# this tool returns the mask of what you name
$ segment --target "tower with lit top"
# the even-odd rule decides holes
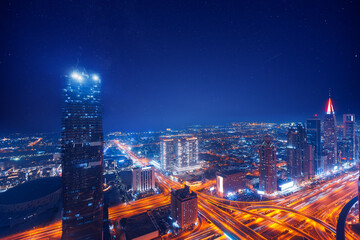
[[[333,105],[331,98],[329,93],[329,99],[327,103],[326,114],[325,113],[324,124],[324,150],[327,156],[327,162],[325,166],[326,170],[332,170],[338,165],[337,152],[337,126],[335,113]]]
[[[272,136],[269,135],[265,136],[264,140],[260,146],[259,151],[259,186],[260,190],[270,194],[275,192],[277,191],[277,187],[276,164],[276,148],[274,144],[272,142],[271,137]]]
[[[73,72],[71,75],[66,77],[67,82],[64,91],[64,104],[62,120],[62,169],[63,193],[62,239],[102,239],[103,235],[102,231],[103,211],[102,173],[103,169],[103,131],[102,126],[101,89],[101,81],[98,75],[91,75],[84,72]]]

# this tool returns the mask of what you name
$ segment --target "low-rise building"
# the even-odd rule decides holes
[[[241,189],[245,189],[247,186],[248,181],[246,177],[246,172],[237,170],[227,170],[229,171],[224,171],[218,172],[216,176],[217,188],[217,194],[222,197],[226,196],[231,193],[236,192]]]
[[[136,215],[129,218],[123,219],[120,221],[122,228],[123,228],[125,233],[123,237],[120,238],[123,240],[150,240],[159,238],[159,231],[156,227],[154,222],[153,222],[148,214],[149,213],[142,213],[137,215]]]
[[[155,188],[155,181],[154,166],[146,166],[148,167],[138,168],[140,167],[134,168],[132,170],[132,189],[135,193],[135,191],[140,192],[144,192],[152,189],[153,191]]]

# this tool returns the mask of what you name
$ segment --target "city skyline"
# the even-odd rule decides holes
[[[360,114],[356,102],[360,102],[360,97],[356,92],[359,76],[359,48],[360,37],[357,33],[358,23],[352,20],[356,15],[357,4],[348,2],[325,5],[318,3],[271,4],[265,1],[261,4],[249,3],[220,3],[200,1],[191,5],[176,3],[117,3],[114,8],[100,4],[101,13],[96,2],[87,5],[58,3],[52,6],[29,1],[25,3],[2,3],[6,10],[2,16],[11,22],[3,29],[8,33],[1,41],[0,71],[2,75],[0,98],[3,103],[0,134],[18,132],[53,132],[60,126],[62,77],[75,68],[85,67],[90,71],[96,71],[104,80],[104,132],[118,131],[144,131],[182,127],[197,124],[221,124],[240,121],[288,122],[307,118],[316,114],[322,115],[328,88],[332,89],[333,100],[339,116],[346,113]],[[321,9],[319,15],[311,9]],[[71,23],[84,23],[86,27]],[[17,71],[20,64],[23,71]],[[62,14],[70,17],[63,19]],[[30,9],[33,14],[23,9]],[[114,12],[115,7],[120,13]]]
[[[196,1],[79,1],[52,2],[32,0],[21,2],[7,0],[0,3],[0,17],[4,37],[0,41],[0,101],[2,105],[0,121],[0,240],[52,239],[57,240],[152,240],[156,239],[193,240],[267,240],[305,239],[310,240],[360,240],[360,129],[359,118],[360,40],[358,15],[360,4],[349,0],[324,3],[320,1],[302,2],[284,1],[270,2],[202,0]]]

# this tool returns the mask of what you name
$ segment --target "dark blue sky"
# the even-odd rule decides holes
[[[62,75],[67,74],[77,65],[99,73],[103,80],[104,116],[104,129],[125,131],[152,130],[169,127],[178,127],[194,124],[214,124],[235,121],[303,121],[309,116],[324,111],[329,89],[331,88],[337,114],[349,112],[360,114],[360,83],[360,39],[359,2],[349,1],[155,1],[1,1],[0,12],[1,23],[0,70],[1,83],[0,94],[1,109],[0,124],[0,133],[23,132],[60,131]]]

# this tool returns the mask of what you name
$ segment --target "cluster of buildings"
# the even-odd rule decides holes
[[[191,136],[173,136],[169,137],[161,137],[160,142],[160,166],[164,171],[177,172],[182,172],[196,169],[200,168],[198,156],[199,151],[198,148],[198,138]]]
[[[326,112],[323,123],[323,142],[322,137],[321,121],[317,116],[307,120],[306,127],[301,124],[295,126],[291,126],[287,134],[287,167],[290,178],[294,181],[300,181],[310,179],[318,175],[339,169],[346,165],[355,165],[358,158],[358,149],[356,144],[355,125],[355,114],[343,114],[343,126],[338,129],[334,109],[331,98],[329,98]]]
[[[103,192],[104,140],[102,127],[101,86],[101,80],[97,75],[81,72],[75,72],[67,77],[67,83],[64,93],[65,97],[62,120],[61,155],[62,183],[61,191],[57,185],[49,190],[48,194],[40,196],[31,200],[35,208],[45,199],[52,199],[50,207],[54,207],[58,201],[62,190],[62,239],[104,239],[104,223],[107,217]],[[331,98],[329,98],[325,117],[323,122],[316,116],[307,120],[305,125],[301,124],[292,124],[287,131],[285,157],[288,182],[281,187],[286,188],[302,181],[310,179],[318,175],[355,163],[359,156],[358,146],[359,142],[355,134],[355,114],[343,114],[342,134],[340,135]],[[216,174],[217,188],[217,194],[222,197],[229,193],[258,185],[258,194],[271,194],[277,192],[279,188],[277,173],[278,156],[275,142],[271,135],[263,134],[261,142],[256,149],[258,157],[258,175],[249,173],[248,169],[224,170]],[[199,143],[198,138],[192,135],[181,134],[160,137],[160,168],[164,171],[174,174],[200,169],[199,154]],[[168,217],[171,221],[173,228],[184,230],[192,227],[196,223],[198,214],[197,195],[186,186],[182,189],[172,191]],[[239,147],[248,148],[246,140],[260,135],[257,129],[246,129],[250,126],[236,125],[232,128],[252,133],[238,138],[234,131],[217,132],[213,130],[204,129],[202,134],[210,136],[204,143],[205,147],[218,144],[220,152],[224,142],[228,145],[228,149],[235,152]],[[131,191],[138,193],[144,193],[155,189],[155,169],[153,165],[131,168]],[[158,237],[163,231],[158,225],[152,214],[138,215],[128,220],[133,224],[144,225],[144,229],[138,233],[129,227],[125,228],[126,233],[133,238],[145,236]],[[252,165],[244,161],[251,160],[251,154],[242,153],[238,158],[230,157],[226,160],[237,166],[241,164]],[[0,210],[11,211],[23,210],[21,205],[11,206],[1,202],[0,197]],[[116,169],[120,163],[114,158],[106,167],[110,169]],[[215,151],[204,151],[203,154],[217,158],[223,156]],[[49,176],[55,176],[60,175],[49,172]]]
[[[325,175],[344,167],[348,167],[356,165],[359,154],[359,138],[355,133],[355,114],[344,114],[342,126],[338,126],[333,105],[330,97],[327,104],[326,113],[323,122],[316,115],[306,121],[306,124],[299,123],[290,125],[286,134],[285,161],[287,179],[278,179],[278,175],[277,166],[279,162],[277,158],[278,153],[274,141],[270,135],[266,135],[258,148],[259,169],[258,173],[258,193],[263,194],[271,194],[295,186],[304,181],[310,180],[316,176]],[[226,196],[230,193],[257,185],[257,181],[253,181],[255,175],[239,170],[232,171],[222,171],[217,174],[217,194],[220,196]]]

